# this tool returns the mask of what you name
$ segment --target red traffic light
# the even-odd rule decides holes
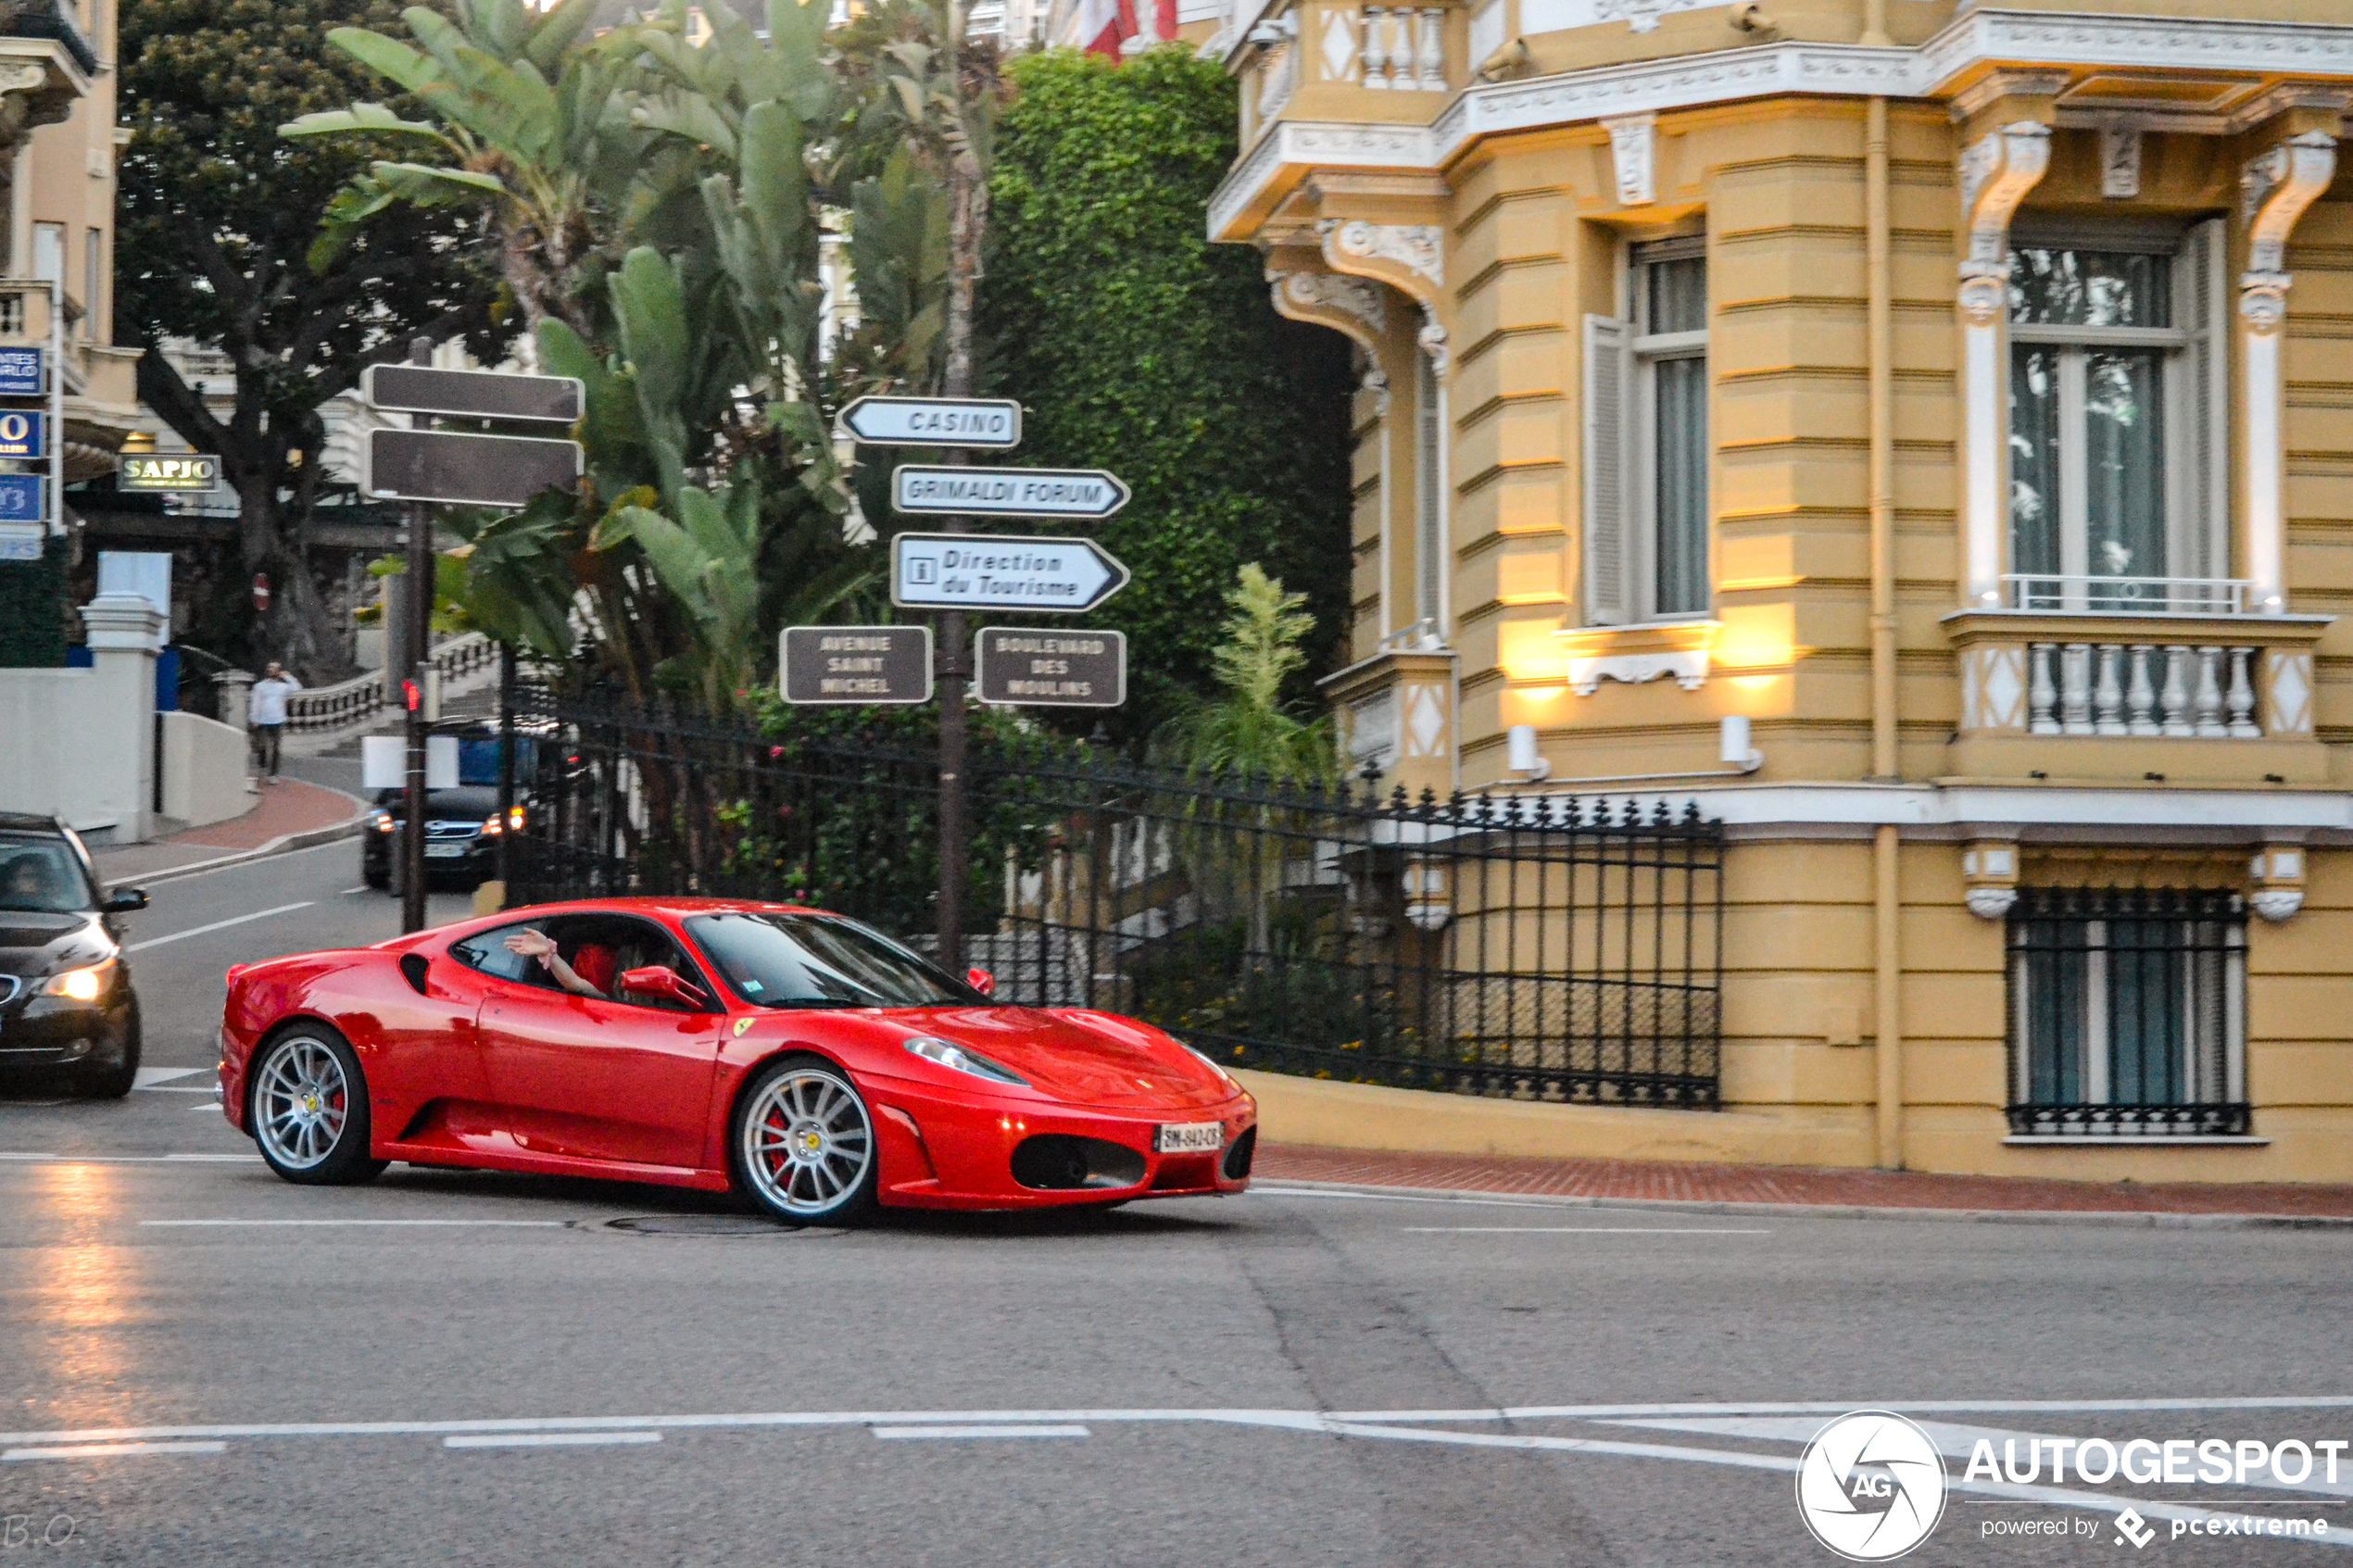
[[[419,683],[412,679],[403,681],[401,684],[404,704],[408,711],[414,713],[420,709],[422,699],[422,691]]]

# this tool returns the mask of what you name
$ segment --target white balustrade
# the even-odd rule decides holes
[[[2030,734],[2043,734],[2259,738],[2253,672],[2256,649],[2250,646],[2176,646],[2035,642],[2029,646],[2028,696]]]
[[[1444,54],[1444,6],[1365,6],[1359,13],[1359,83],[1369,90],[1447,92]]]

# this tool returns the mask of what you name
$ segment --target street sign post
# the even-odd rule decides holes
[[[995,706],[1118,707],[1126,696],[1126,636],[1120,632],[991,627],[980,629],[975,638],[976,694],[981,703]]]
[[[904,705],[926,702],[933,696],[933,648],[931,628],[921,625],[884,626],[802,626],[785,628],[780,636],[780,685],[785,701],[795,704]]]
[[[0,347],[0,397],[40,397],[47,392],[44,371],[44,352],[41,347]]]
[[[1091,540],[1074,538],[901,533],[893,540],[893,603],[903,608],[938,609],[981,608],[1078,613],[1092,609],[1124,587],[1130,579],[1127,568]]]
[[[837,417],[837,429],[861,444],[1010,450],[1020,445],[1022,410],[1017,401],[864,395],[846,406]]]
[[[362,489],[378,498],[511,508],[522,507],[546,489],[574,490],[582,471],[582,446],[573,441],[450,432],[380,429],[368,432]],[[0,414],[0,435],[9,416]]]
[[[363,370],[362,393],[369,407],[383,411],[489,420],[518,420],[571,423],[584,417],[585,387],[578,378],[462,370],[447,370],[411,364],[374,364]]]
[[[0,458],[16,459],[38,458],[44,456],[45,417],[39,412],[11,409],[0,412]]]
[[[1102,520],[1116,513],[1130,500],[1131,491],[1114,476],[1102,470],[1078,470],[902,465],[893,470],[893,507],[909,516],[954,514],[995,517]]]
[[[143,453],[120,456],[117,486],[119,491],[178,493],[208,493],[220,482],[220,459],[218,456],[199,454],[168,455]]]

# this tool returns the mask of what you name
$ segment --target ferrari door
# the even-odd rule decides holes
[[[690,1169],[705,1165],[705,1143],[724,1015],[648,999],[594,997],[519,983],[493,984],[481,1006],[480,1029],[497,1113],[521,1150],[573,1159]],[[661,928],[632,916],[573,916],[543,922],[568,963],[581,957],[583,948],[604,948],[611,973],[661,962],[711,990]]]

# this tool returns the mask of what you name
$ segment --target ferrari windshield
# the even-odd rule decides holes
[[[745,1001],[766,1007],[847,1007],[909,1008],[975,1002],[982,998],[923,960],[862,925],[836,917],[778,912],[730,912],[689,917],[685,927],[726,982]]]

